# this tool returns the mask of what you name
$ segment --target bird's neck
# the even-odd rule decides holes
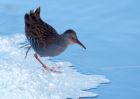
[[[68,39],[68,36],[64,33],[60,35],[61,39],[60,41],[63,45],[67,46],[71,44],[70,43]]]

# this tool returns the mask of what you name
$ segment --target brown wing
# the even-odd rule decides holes
[[[31,11],[30,12],[29,14],[25,14],[25,28],[26,36],[28,40],[33,48],[40,47],[44,47],[49,45],[47,44],[50,44],[56,42],[58,37],[59,37],[59,35],[53,27],[43,21],[40,17],[40,8],[37,8],[35,12]]]

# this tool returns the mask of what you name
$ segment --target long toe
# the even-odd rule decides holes
[[[63,73],[61,71],[57,70],[54,68],[50,68],[49,70],[50,72],[59,73]]]
[[[46,73],[47,72],[51,72],[58,73],[62,73],[59,69],[61,68],[59,67],[60,68],[56,67],[52,67],[52,68],[45,66],[43,66]]]

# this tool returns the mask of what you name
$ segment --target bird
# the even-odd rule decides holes
[[[69,29],[65,31],[61,34],[57,34],[59,33],[50,25],[47,22],[43,21],[40,15],[40,7],[39,7],[35,10],[30,10],[27,14],[26,12],[24,17],[25,27],[25,35],[30,45],[30,46],[27,47],[28,49],[26,53],[26,58],[31,47],[33,49],[35,53],[34,56],[37,60],[45,69],[46,70],[52,72],[59,72],[53,68],[51,68],[47,65],[42,62],[40,58],[43,57],[53,57],[58,55],[64,52],[69,45],[78,44],[84,48],[85,49],[87,48],[79,41],[75,31],[73,29]]]

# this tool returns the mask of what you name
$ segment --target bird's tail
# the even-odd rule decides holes
[[[38,7],[35,11],[31,10],[30,11],[30,12],[25,14],[24,19],[26,24],[32,24],[39,20],[40,20],[40,7]]]

